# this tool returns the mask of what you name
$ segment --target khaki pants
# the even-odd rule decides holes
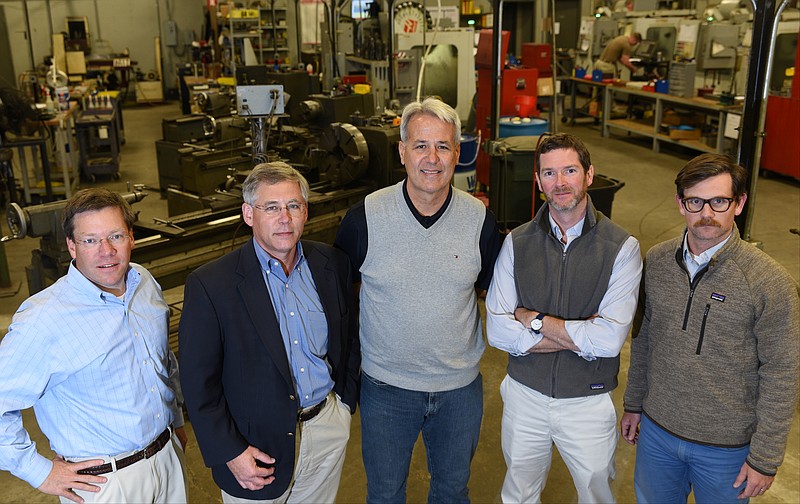
[[[148,459],[141,460],[125,468],[101,475],[107,478],[107,483],[99,484],[100,492],[73,491],[88,503],[187,503],[187,490],[183,449],[173,431],[170,442],[155,455]],[[103,459],[105,464],[113,459],[104,457],[92,457],[88,459]],[[61,504],[73,504],[73,501],[60,497]],[[122,455],[115,458],[126,456]]]
[[[328,401],[320,413],[311,420],[298,424],[298,438],[294,473],[289,487],[283,495],[273,500],[255,500],[235,497],[221,490],[223,502],[227,504],[243,504],[334,503],[337,494],[350,431],[351,414],[348,408],[332,391],[328,397]]]
[[[501,430],[501,443],[507,469],[501,493],[502,503],[541,502],[541,493],[546,483],[551,463],[553,444],[557,448],[573,479],[579,503],[598,503],[613,504],[615,500],[610,485],[615,476],[615,452],[618,440],[617,419],[610,393],[574,398],[556,399],[543,395],[506,375],[500,389],[504,405]]]
[[[600,70],[605,74],[609,74],[616,77],[617,73],[617,69],[615,64],[606,62],[602,60],[598,59],[595,63],[595,69]]]

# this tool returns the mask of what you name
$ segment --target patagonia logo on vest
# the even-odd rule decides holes
[[[711,297],[711,299],[721,302],[724,302],[726,298],[724,295],[716,293],[712,293],[710,297]]]
[[[605,388],[605,387],[604,383],[597,383],[593,384],[590,384],[590,389],[593,390],[601,390]]]

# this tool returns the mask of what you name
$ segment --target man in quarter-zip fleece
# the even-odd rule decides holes
[[[676,177],[678,207],[688,225],[683,235],[653,247],[647,254],[641,320],[634,329],[624,415],[621,424],[623,439],[638,446],[634,483],[638,502],[684,502],[693,490],[696,503],[746,502],[748,498],[765,495],[782,460],[798,396],[800,309],[796,284],[786,270],[763,252],[740,238],[733,218],[741,212],[745,203],[746,171],[724,155],[704,154],[690,161]]]

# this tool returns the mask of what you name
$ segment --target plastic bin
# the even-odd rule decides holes
[[[461,147],[459,160],[455,168],[453,180],[453,185],[457,188],[471,193],[475,192],[476,184],[476,163],[480,146],[481,137],[479,131],[477,135],[471,134],[462,134],[460,138]]]
[[[588,187],[588,193],[596,209],[611,218],[614,196],[617,191],[624,187],[625,183],[616,179],[595,173],[592,184]],[[538,186],[535,189],[536,194],[535,203],[535,211],[537,211],[545,201],[545,196],[539,191]]]

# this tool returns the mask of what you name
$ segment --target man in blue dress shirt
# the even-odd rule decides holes
[[[169,309],[154,278],[143,267],[129,262],[134,242],[132,228],[134,217],[130,207],[119,194],[100,188],[78,191],[65,206],[63,227],[72,261],[68,273],[53,285],[26,300],[18,310],[0,347],[0,466],[44,493],[60,496],[62,502],[187,502],[182,450],[186,443],[182,414],[178,405],[179,386],[177,363],[168,345]],[[39,454],[23,425],[21,411],[33,406],[41,430],[58,456],[51,461]]]
[[[256,166],[243,184],[243,219],[253,230],[253,238],[240,248],[196,270],[187,278],[179,336],[182,383],[189,415],[206,465],[212,468],[213,479],[221,489],[223,502],[288,502],[331,503],[335,501],[349,436],[350,418],[356,407],[360,358],[349,261],[343,252],[321,243],[300,239],[308,216],[308,183],[300,173],[285,163],[275,162]]]

